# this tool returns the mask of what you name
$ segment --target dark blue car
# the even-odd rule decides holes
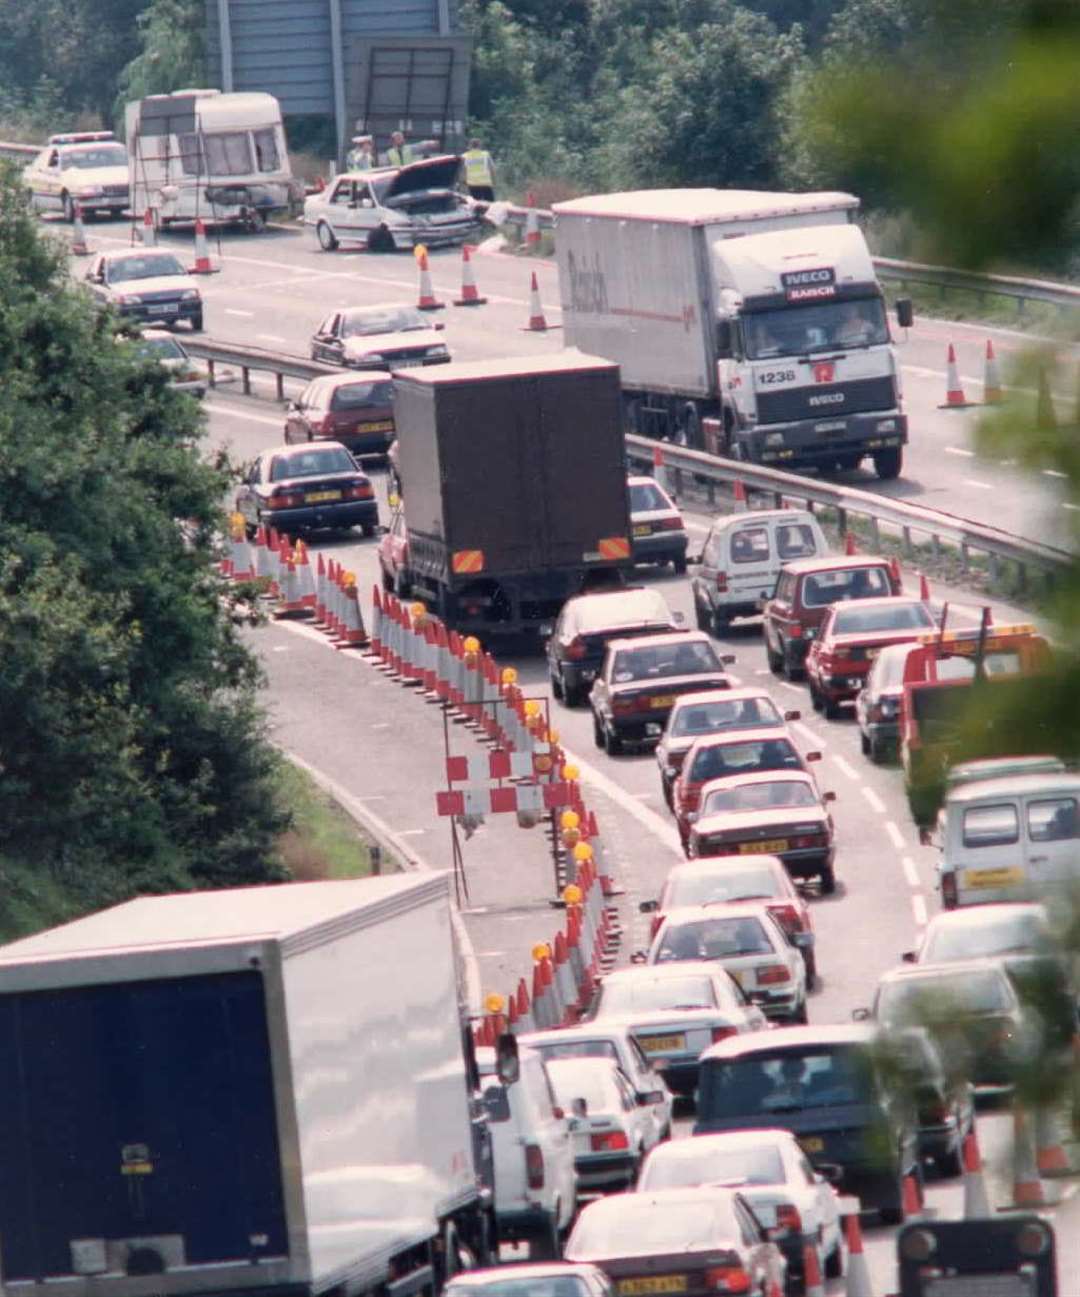
[[[286,445],[264,451],[248,469],[236,496],[235,507],[244,517],[248,533],[253,536],[258,525],[270,525],[280,532],[291,534],[320,529],[361,528],[365,536],[374,536],[378,522],[378,507],[371,481],[359,468],[348,450],[338,442],[297,446]]]

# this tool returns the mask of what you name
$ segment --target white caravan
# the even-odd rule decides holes
[[[270,216],[281,213],[296,214],[303,200],[303,187],[292,177],[280,107],[275,97],[264,93],[225,93],[212,89],[193,89],[147,97],[126,106],[126,134],[130,168],[131,208],[135,220],[143,221],[148,210],[156,227],[199,219],[208,224],[239,224],[254,232],[261,230]]]

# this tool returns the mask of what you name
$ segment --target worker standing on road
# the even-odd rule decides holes
[[[391,143],[386,155],[388,164],[392,166],[403,166],[415,160],[415,154],[412,146],[406,142],[403,133],[399,131],[394,131],[391,136]]]
[[[360,135],[352,137],[352,146],[347,156],[346,163],[348,171],[364,171],[372,169],[376,164],[373,145],[373,139],[371,135]]]
[[[472,138],[469,142],[469,149],[463,154],[466,186],[471,197],[477,200],[491,202],[495,202],[494,185],[495,170],[491,155],[481,147],[480,139]]]

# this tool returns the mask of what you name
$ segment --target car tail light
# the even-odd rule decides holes
[[[684,524],[681,517],[676,516],[662,519],[653,523],[654,529],[658,528],[662,530],[684,530]]]
[[[293,490],[283,490],[279,489],[272,492],[268,500],[268,507],[272,510],[300,507],[304,502],[304,493]]]
[[[789,634],[792,639],[798,639],[802,637],[803,633],[803,628],[799,622],[793,622],[789,628]]]
[[[348,485],[343,492],[343,498],[353,500],[374,498],[374,489],[370,482],[364,481],[360,481]]]
[[[580,637],[576,637],[566,646],[566,658],[577,661],[584,659],[586,655],[586,647],[584,642]]]
[[[818,833],[796,837],[791,840],[791,845],[793,849],[809,849],[825,847],[828,843],[828,838],[825,832]]]
[[[528,1188],[532,1190],[540,1190],[544,1188],[545,1180],[545,1171],[543,1153],[541,1147],[535,1144],[525,1144],[525,1157]]]
[[[664,917],[662,913],[657,913],[652,916],[650,931],[650,939],[654,938],[659,929]]]
[[[941,885],[943,904],[947,909],[956,908],[958,899],[956,875],[952,873],[942,874]]]
[[[732,1026],[719,1026],[712,1028],[711,1035],[712,1043],[715,1044],[727,1039],[734,1037],[738,1034],[737,1028]]]
[[[728,589],[728,573],[719,570],[716,575],[716,589],[722,593],[726,593]]]
[[[790,970],[784,965],[767,965],[756,970],[756,977],[758,985],[768,985],[786,982],[791,980]]]
[[[625,1132],[621,1131],[593,1132],[590,1137],[590,1143],[592,1151],[597,1152],[625,1150],[629,1148],[629,1141]]]
[[[685,811],[691,811],[698,808],[700,801],[703,783],[699,782],[688,781],[681,786],[679,800],[680,808]]]
[[[751,1283],[749,1274],[740,1264],[707,1268],[704,1275],[706,1287],[721,1293],[742,1294],[749,1292]]]
[[[768,908],[786,932],[790,933],[803,930],[802,916],[794,905],[787,904],[769,905]]]
[[[1013,1028],[1011,1023],[1006,1021],[996,1023],[987,1038],[987,1043],[994,1046],[999,1046],[1008,1043],[1013,1037]]]
[[[779,1204],[776,1209],[776,1227],[777,1231],[801,1233],[802,1229],[801,1217],[797,1207],[793,1204]]]
[[[638,699],[634,698],[623,698],[615,697],[612,701],[612,709],[613,713],[627,714],[636,711],[638,707]]]
[[[825,652],[824,650],[822,655],[830,660],[839,662],[848,660],[850,655],[850,649],[840,646],[836,646]]]
[[[940,1123],[945,1123],[950,1115],[948,1105],[943,1099],[935,1097],[922,1105],[922,1113],[925,1121]]]
[[[336,430],[334,416],[330,414],[324,416],[318,427],[318,434],[323,437],[332,438],[336,437]]]

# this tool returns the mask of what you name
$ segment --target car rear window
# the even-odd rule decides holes
[[[704,703],[689,703],[679,708],[673,720],[670,733],[674,737],[687,737],[718,732],[722,730],[763,725],[782,725],[782,716],[769,698],[763,696],[757,698],[715,701]]]
[[[673,976],[649,978],[637,978],[627,981],[602,984],[599,993],[601,1009],[607,1013],[637,1012],[651,1010],[714,1008],[717,1004],[714,981],[707,975],[689,976],[683,977]]]
[[[674,676],[721,672],[722,667],[711,645],[703,641],[685,641],[680,643],[660,644],[619,651],[613,664],[612,678],[616,684]]]
[[[964,811],[962,823],[962,839],[964,847],[979,848],[1015,844],[1019,837],[1018,813],[1014,805],[1005,803],[968,808]]]
[[[596,1039],[561,1041],[549,1043],[536,1042],[531,1047],[536,1049],[546,1061],[591,1057],[607,1058],[617,1063],[621,1062],[616,1046],[610,1040]]]
[[[331,409],[336,411],[360,408],[367,406],[390,406],[393,402],[394,389],[392,380],[342,385],[335,390],[331,402]]]
[[[856,607],[840,609],[834,614],[833,632],[845,634],[872,633],[912,629],[932,629],[935,622],[923,604],[906,604],[898,602],[897,606],[862,609]]]
[[[655,958],[658,963],[686,960],[736,958],[745,956],[773,953],[774,946],[760,919],[753,915],[742,917],[728,917],[685,923],[667,925],[658,944]]]
[[[736,563],[760,562],[768,560],[771,552],[768,529],[764,527],[742,527],[732,533],[730,545],[731,560]]]
[[[796,1111],[807,1108],[856,1105],[869,1102],[872,1097],[872,1074],[868,1057],[859,1046],[839,1046],[827,1047],[810,1045],[805,1048],[730,1060],[711,1060],[703,1066],[704,1077],[699,1106],[699,1119],[760,1116]]]
[[[651,623],[672,626],[671,613],[662,595],[655,591],[643,590],[610,595],[589,596],[575,602],[572,606],[573,625],[577,633],[588,634],[623,626],[633,626]]]
[[[888,596],[892,593],[886,567],[842,569],[807,574],[803,580],[802,603],[808,608],[829,606],[841,600]]]
[[[948,1021],[959,1015],[1005,1012],[1012,1007],[1007,979],[998,969],[986,969],[899,980],[882,986],[878,1000],[876,1016],[885,1025],[925,1025],[936,1021]]]
[[[630,485],[629,490],[630,512],[635,513],[666,510],[671,512],[675,507],[658,486],[652,483],[639,483]]]
[[[270,481],[279,481],[295,478],[352,471],[356,471],[354,462],[344,449],[340,450],[325,448],[286,456],[282,455],[275,457],[271,468]]]
[[[714,790],[706,796],[701,808],[701,816],[723,813],[748,812],[779,809],[817,807],[818,800],[813,790],[805,780],[787,779],[783,780],[742,784],[735,787]]]
[[[750,896],[774,897],[782,894],[782,885],[769,866],[745,867],[736,863],[706,875],[693,875],[669,883],[665,901],[668,908],[703,905],[712,902],[746,898]]]
[[[788,561],[803,557],[811,557],[818,552],[814,530],[807,524],[787,524],[777,527],[776,534],[777,553],[781,560]]]
[[[798,754],[789,740],[780,739],[711,744],[701,748],[694,756],[689,776],[692,782],[705,782],[712,779],[751,771],[801,767]]]

